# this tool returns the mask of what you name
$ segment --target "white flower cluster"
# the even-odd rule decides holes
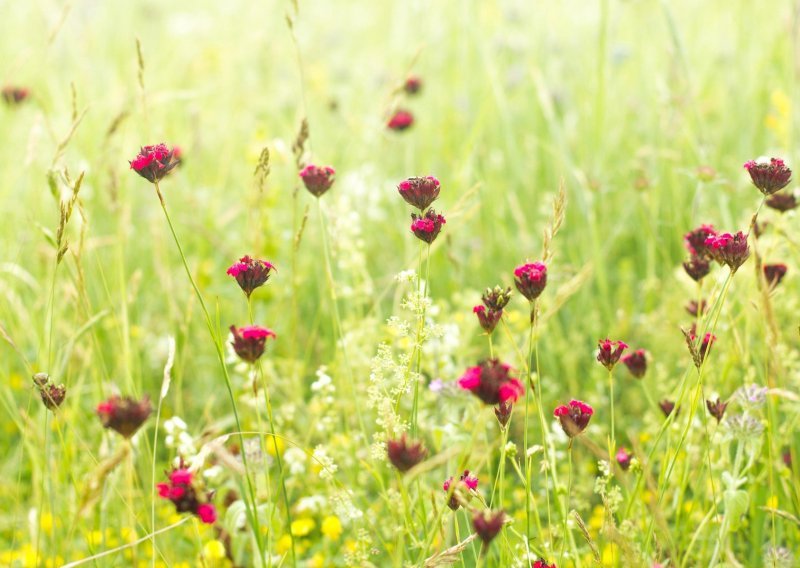
[[[167,435],[165,439],[165,443],[168,448],[175,450],[178,456],[188,459],[195,455],[197,452],[195,440],[188,432],[186,423],[177,415],[163,422],[163,428]]]
[[[334,461],[328,454],[324,446],[320,444],[313,450],[313,457],[321,468],[319,474],[321,479],[326,480],[333,478],[338,468]]]

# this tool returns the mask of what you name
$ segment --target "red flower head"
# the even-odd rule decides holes
[[[245,293],[249,299],[249,297],[255,289],[266,283],[275,269],[274,265],[269,262],[252,258],[246,255],[241,258],[227,270],[227,274],[235,278],[240,287]]]
[[[140,402],[130,397],[121,397],[113,394],[109,399],[98,404],[96,411],[104,428],[109,428],[114,430],[124,437],[129,439],[137,431],[147,419],[152,411],[150,399],[146,395]]]
[[[695,365],[699,370],[711,347],[716,340],[716,336],[710,333],[706,333],[699,346],[696,345],[697,341],[697,337],[695,329],[695,325],[693,325],[690,331],[683,330],[689,350]]]
[[[389,460],[400,472],[404,473],[423,461],[427,455],[427,450],[421,441],[410,442],[404,433],[400,438],[387,441],[387,451]]]
[[[20,104],[29,97],[30,91],[26,88],[11,86],[5,86],[0,93],[5,102],[10,105],[15,104]]]
[[[706,311],[708,306],[706,300],[702,299],[699,304],[696,300],[689,301],[685,308],[687,312],[690,315],[694,317],[702,316]]]
[[[515,402],[524,391],[522,383],[517,379],[510,376],[510,367],[496,359],[489,359],[482,362],[477,366],[468,368],[458,382],[461,388],[469,391],[485,403],[491,405],[508,402]]]
[[[481,512],[475,512],[473,516],[473,526],[478,536],[484,543],[484,547],[488,547],[490,543],[500,532],[505,522],[505,515],[503,511],[494,512],[490,510],[486,510]]]
[[[64,384],[57,385],[53,383],[50,383],[40,388],[40,396],[45,407],[52,411],[61,406],[66,396],[66,388]]]
[[[792,171],[785,164],[783,160],[775,158],[771,158],[769,162],[758,162],[751,160],[745,163],[744,167],[748,172],[754,185],[765,195],[771,195],[785,187],[790,183]]]
[[[575,437],[584,431],[588,425],[593,413],[593,408],[589,405],[581,401],[575,400],[571,400],[569,405],[562,405],[557,407],[554,411],[554,416],[558,418],[565,433],[571,438]]]
[[[395,131],[403,131],[411,127],[414,122],[414,116],[410,111],[399,109],[393,113],[387,123],[388,128]]]
[[[711,257],[719,263],[727,265],[734,272],[746,261],[750,253],[746,235],[740,231],[733,235],[729,233],[725,233],[715,236],[709,237],[706,241]]]
[[[680,409],[676,409],[675,403],[669,400],[665,399],[658,403],[660,408],[666,417],[668,417],[674,411],[677,418]]]
[[[683,266],[686,272],[694,281],[698,282],[710,272],[710,262],[706,257],[702,256],[692,255],[688,261],[684,261]]]
[[[175,506],[177,512],[188,512],[198,516],[203,524],[214,524],[217,519],[217,510],[211,502],[212,493],[204,491],[201,480],[185,467],[182,460],[180,465],[167,474],[169,482],[159,483],[156,486],[160,497],[171,501]]]
[[[621,361],[627,367],[629,371],[635,378],[640,379],[645,375],[647,368],[647,362],[646,353],[643,349],[639,349],[634,352],[627,354],[621,357]]]
[[[172,151],[163,143],[156,144],[142,147],[138,155],[130,162],[130,167],[138,174],[152,183],[159,181],[178,165],[179,161],[174,160],[174,151]]]
[[[782,213],[794,209],[798,206],[798,202],[794,193],[776,193],[771,195],[766,199],[765,204],[769,207]]]
[[[506,427],[510,419],[512,413],[513,407],[513,402],[509,401],[501,402],[494,408],[495,415],[499,423],[502,428]]]
[[[475,305],[472,312],[475,313],[483,330],[488,334],[491,334],[502,317],[502,310],[497,311],[489,309],[488,311],[484,305]]]
[[[704,224],[684,235],[684,243],[691,256],[705,258],[709,253],[706,241],[709,237],[718,235],[715,229],[711,224]]]
[[[619,465],[623,471],[627,471],[631,464],[632,455],[628,453],[624,447],[620,447],[616,455],[616,460]]]
[[[443,489],[446,494],[449,494],[448,507],[455,511],[461,506],[462,501],[468,502],[471,497],[470,491],[476,491],[478,484],[478,478],[469,474],[469,470],[464,470],[451,494],[450,489],[454,482],[453,477],[448,478],[443,484]]]
[[[235,326],[231,326],[230,330],[233,336],[232,344],[235,352],[243,360],[250,363],[254,363],[263,355],[265,348],[266,340],[271,337],[276,339],[276,334],[270,329],[258,326],[248,326],[237,329]]]
[[[527,299],[531,302],[540,296],[547,284],[547,267],[542,262],[536,262],[532,263],[527,263],[519,266],[514,270],[515,284],[519,292]]]
[[[421,90],[422,86],[422,80],[417,76],[411,75],[405,80],[403,88],[406,93],[411,95],[416,94]]]
[[[431,244],[437,237],[446,221],[442,215],[437,213],[432,209],[428,209],[422,216],[412,213],[412,217],[411,230],[417,238],[429,244]]]
[[[440,182],[435,176],[426,176],[424,177],[411,177],[399,183],[397,187],[400,194],[406,202],[422,211],[426,209],[438,198],[440,190]]]
[[[556,568],[556,564],[555,563],[551,564],[548,564],[545,560],[541,559],[538,559],[531,564],[531,568]]]
[[[627,344],[621,341],[611,341],[607,338],[603,340],[599,340],[598,344],[597,361],[607,368],[610,372],[617,363],[619,361],[624,350],[628,348]]]
[[[335,171],[333,167],[327,166],[317,166],[310,163],[300,171],[299,175],[308,191],[318,198],[329,190],[335,180]]]
[[[782,281],[788,270],[786,265],[781,263],[775,264],[767,264],[763,266],[763,270],[765,278],[770,287],[773,288],[777,286]]]
[[[717,421],[719,423],[723,417],[728,404],[727,402],[723,402],[718,398],[713,402],[709,399],[706,400],[706,405],[709,412]]]

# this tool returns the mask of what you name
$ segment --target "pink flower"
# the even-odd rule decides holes
[[[541,559],[538,559],[532,563],[531,568],[556,568],[556,564],[555,563],[551,564],[548,564],[545,560]]]
[[[440,183],[438,179],[433,176],[426,176],[424,177],[411,177],[399,183],[397,187],[400,194],[406,202],[422,211],[426,209],[438,198],[440,190]]]
[[[769,207],[782,213],[794,209],[798,206],[798,202],[794,193],[776,193],[771,195],[766,199],[765,204]]]
[[[130,162],[130,168],[143,177],[152,183],[156,183],[169,173],[179,162],[173,160],[173,151],[169,150],[165,144],[160,143],[155,145],[143,146],[140,150],[139,154]]]
[[[446,221],[442,215],[437,213],[432,209],[428,209],[422,217],[412,212],[412,219],[411,230],[417,238],[429,244],[431,244],[437,237]]]
[[[457,510],[461,505],[462,500],[467,502],[471,496],[468,491],[476,491],[478,484],[478,478],[469,474],[469,470],[465,470],[458,480],[457,484],[448,500],[448,505],[451,510]],[[443,484],[443,491],[450,494],[450,489],[454,482],[453,477],[449,477]]]
[[[612,370],[619,360],[624,350],[628,348],[627,344],[621,341],[611,341],[607,338],[598,342],[597,362],[598,361],[609,370]]]
[[[408,440],[405,434],[402,434],[400,438],[387,441],[387,452],[389,460],[395,468],[404,473],[423,461],[428,453],[422,442]]]
[[[197,515],[204,524],[214,524],[217,518],[217,514],[216,509],[213,504],[205,503],[198,505],[196,512]]]
[[[620,447],[615,457],[617,462],[623,471],[627,471],[630,468],[632,456],[627,451],[624,447]]]
[[[505,522],[505,515],[503,511],[495,511],[486,510],[482,512],[475,512],[473,516],[473,527],[479,538],[483,541],[484,547],[488,547],[490,543],[500,532]]]
[[[704,256],[693,255],[689,260],[684,262],[683,266],[686,272],[694,281],[698,282],[710,272],[710,264],[707,258]]]
[[[489,359],[482,362],[477,366],[468,368],[458,382],[459,386],[464,390],[468,390],[486,404],[494,405],[510,401],[515,402],[524,391],[522,383],[517,379],[510,376],[510,367],[496,359]]]
[[[170,499],[170,485],[162,482],[155,485],[158,491],[159,496],[166,499]]]
[[[572,438],[583,432],[586,428],[593,414],[593,408],[584,402],[576,400],[571,400],[569,405],[558,406],[554,411],[554,416],[559,419],[562,428],[567,435]]]
[[[777,286],[782,280],[786,274],[788,269],[786,265],[781,263],[777,263],[775,264],[765,264],[763,267],[763,271],[765,279],[770,287],[773,288]]]
[[[276,338],[276,334],[270,329],[258,326],[246,326],[238,329],[234,326],[230,326],[230,330],[233,336],[232,344],[235,352],[243,360],[250,363],[255,363],[264,353],[267,338]]]
[[[11,86],[5,86],[0,93],[5,102],[10,105],[15,104],[20,104],[29,97],[30,91],[26,88]]]
[[[335,180],[335,171],[333,167],[327,166],[321,167],[309,163],[299,174],[307,190],[318,198],[329,190]]]
[[[519,292],[527,299],[531,302],[540,296],[547,284],[547,269],[544,263],[538,262],[528,263],[519,266],[514,270],[515,284]]]
[[[690,254],[694,257],[704,258],[708,256],[706,241],[709,237],[716,236],[717,232],[713,226],[709,224],[704,224],[684,235],[684,243]]]
[[[272,271],[276,270],[273,264],[263,260],[255,259],[245,255],[227,269],[227,274],[235,278],[240,287],[245,293],[249,299],[249,297],[255,289],[265,284],[270,278]]]
[[[422,82],[420,78],[412,75],[405,80],[403,88],[405,92],[412,95],[417,93],[421,90],[422,86]]]
[[[785,164],[783,160],[776,158],[771,158],[769,162],[758,162],[751,160],[745,163],[744,167],[748,172],[751,178],[752,183],[766,196],[771,195],[790,184],[792,171]]]
[[[175,469],[170,475],[170,481],[174,484],[182,484],[187,485],[191,484],[193,476],[191,472],[187,469]]]
[[[646,353],[643,349],[639,349],[634,352],[623,356],[621,358],[622,363],[627,367],[629,371],[635,378],[640,379],[645,375],[647,368],[647,362]]]
[[[150,399],[146,395],[140,402],[130,397],[120,397],[115,395],[97,405],[96,411],[104,428],[111,429],[117,432],[125,438],[131,438],[147,419],[151,413],[152,409]]]
[[[750,253],[746,235],[739,231],[734,235],[726,233],[708,237],[705,242],[711,257],[720,264],[725,264],[734,272],[746,261]]]
[[[490,309],[488,311],[484,305],[478,305],[473,308],[473,313],[475,313],[483,330],[488,334],[491,334],[502,317],[502,310],[497,311]]]
[[[395,131],[403,131],[411,127],[414,122],[414,116],[410,111],[399,109],[393,113],[387,123],[388,128]]]

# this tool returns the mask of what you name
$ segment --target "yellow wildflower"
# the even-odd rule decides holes
[[[321,531],[324,536],[332,540],[336,540],[341,536],[343,529],[340,521],[338,517],[334,515],[331,515],[324,518],[321,525]]]

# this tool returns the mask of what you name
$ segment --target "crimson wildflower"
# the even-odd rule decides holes
[[[555,563],[551,564],[549,564],[543,559],[538,559],[531,564],[531,568],[556,568],[556,564]]]
[[[412,75],[407,78],[404,83],[403,88],[406,93],[411,95],[416,94],[421,90],[422,86],[422,80],[417,76]]]
[[[689,331],[683,330],[687,345],[696,367],[700,369],[711,347],[716,340],[716,336],[707,332],[698,346],[697,342],[696,327],[694,323]]]
[[[685,307],[686,310],[691,316],[696,317],[701,316],[706,313],[707,307],[707,303],[705,299],[702,299],[699,304],[696,300],[689,301]]]
[[[430,245],[437,237],[446,221],[443,215],[437,213],[432,209],[428,209],[422,216],[412,213],[412,221],[410,229],[416,237]]]
[[[554,416],[559,419],[562,428],[567,435],[572,438],[580,434],[586,429],[593,414],[593,408],[589,405],[581,401],[575,400],[571,400],[569,405],[561,405],[554,409]]]
[[[786,265],[781,263],[774,264],[767,264],[763,266],[763,270],[765,278],[770,287],[774,288],[780,283],[786,274],[788,269]]]
[[[694,281],[698,282],[710,272],[710,263],[708,259],[703,256],[693,255],[688,261],[684,261],[683,266],[686,272]]]
[[[744,167],[748,172],[754,185],[766,196],[771,195],[785,187],[790,183],[792,171],[785,164],[783,160],[775,158],[771,158],[769,162],[751,160],[745,163]]]
[[[677,416],[679,412],[679,409],[676,410],[675,403],[667,399],[664,399],[658,403],[658,404],[663,413],[667,417],[675,411],[675,415]]]
[[[149,397],[145,395],[143,399],[138,401],[131,397],[121,397],[113,394],[109,399],[98,404],[96,411],[104,428],[113,429],[125,438],[131,438],[147,419],[153,410]]]
[[[473,516],[473,526],[478,537],[482,540],[484,547],[488,547],[490,543],[500,532],[505,522],[505,513],[501,511],[494,512],[488,509],[481,512],[475,512]]]
[[[634,352],[627,354],[621,357],[621,361],[627,367],[629,371],[635,378],[640,379],[645,375],[647,368],[647,362],[646,353],[643,349],[639,349]]]
[[[333,167],[329,166],[317,166],[310,163],[300,171],[299,175],[308,191],[314,196],[319,197],[329,190],[335,180],[335,171]]]
[[[476,366],[468,368],[459,380],[458,383],[461,388],[469,391],[485,403],[491,405],[495,405],[502,402],[515,402],[524,391],[522,383],[516,378],[510,376],[510,366],[502,363],[497,359],[488,359],[483,361]]]
[[[174,160],[174,151],[170,150],[163,142],[155,145],[142,146],[139,153],[130,163],[130,167],[138,174],[152,183],[156,183],[169,173],[179,162]]]
[[[457,510],[461,506],[462,502],[468,502],[471,497],[471,491],[476,491],[478,484],[478,478],[470,474],[470,470],[465,470],[456,483],[451,493],[451,487],[454,483],[454,477],[448,478],[443,484],[443,490],[449,496],[448,501],[448,507],[453,511]]]
[[[620,447],[616,454],[615,458],[618,464],[624,472],[630,468],[632,456],[624,447]]]
[[[506,427],[509,421],[512,414],[513,407],[513,403],[509,400],[507,401],[498,403],[498,405],[494,408],[494,412],[499,423],[502,428]]]
[[[717,421],[719,423],[722,419],[724,415],[728,402],[722,402],[718,397],[715,402],[708,399],[706,401],[706,405],[709,412]]]
[[[527,299],[532,302],[539,297],[545,288],[547,283],[547,268],[545,264],[540,262],[534,262],[521,265],[515,268],[514,273],[516,289]]]
[[[402,109],[398,109],[391,116],[387,123],[388,128],[395,131],[403,131],[411,127],[414,122],[414,116],[410,111]]]
[[[276,334],[270,329],[258,326],[247,326],[239,328],[231,325],[230,330],[233,336],[232,346],[237,355],[243,360],[250,363],[254,363],[263,355],[265,348],[266,340],[271,337],[276,339]]]
[[[684,243],[687,249],[692,256],[705,257],[709,254],[706,242],[709,237],[717,235],[717,232],[713,226],[709,224],[703,224],[684,235]]]
[[[49,410],[53,411],[61,405],[65,399],[66,395],[66,388],[64,384],[57,385],[50,383],[40,389],[40,395],[43,403]]]
[[[719,263],[727,265],[733,273],[746,261],[750,253],[746,235],[739,231],[734,235],[727,233],[709,237],[706,241],[710,256]]]
[[[791,450],[788,448],[784,448],[783,452],[782,453],[782,460],[785,466],[791,470],[792,468],[792,457]]]
[[[428,452],[421,441],[409,441],[404,433],[400,438],[387,441],[387,452],[389,460],[395,468],[404,473],[423,461],[426,457]]]
[[[798,205],[797,199],[794,193],[776,193],[771,195],[766,199],[765,204],[769,207],[782,213],[788,211],[795,209]]]
[[[435,177],[430,175],[423,177],[411,177],[399,183],[397,187],[398,191],[406,202],[422,211],[426,209],[438,198],[440,190],[440,181]]]
[[[205,491],[198,476],[185,467],[182,460],[180,465],[167,474],[168,482],[157,483],[156,487],[160,497],[172,501],[178,513],[187,512],[194,514],[205,524],[214,524],[217,519],[217,512],[215,507],[211,502],[212,493]]]
[[[511,297],[512,292],[510,286],[504,289],[498,285],[493,288],[487,288],[481,298],[483,303],[488,309],[498,311],[502,310],[509,302]]]
[[[596,358],[601,364],[611,371],[619,361],[624,350],[628,348],[627,344],[621,341],[612,341],[607,338],[598,341],[598,350]]]
[[[273,264],[263,260],[255,259],[245,255],[227,269],[227,274],[235,278],[240,287],[245,293],[248,299],[255,289],[265,284],[271,276],[271,272],[276,270]]]
[[[488,311],[484,305],[475,305],[472,312],[475,313],[483,330],[488,334],[491,334],[502,317],[502,310],[497,311],[489,309]]]
[[[7,104],[20,104],[29,97],[30,92],[27,88],[12,86],[5,86],[0,93]]]
[[[40,396],[45,407],[54,412],[63,402],[66,396],[66,387],[62,384],[57,385],[52,381],[47,373],[38,373],[33,376],[33,381],[36,387],[39,391]]]

